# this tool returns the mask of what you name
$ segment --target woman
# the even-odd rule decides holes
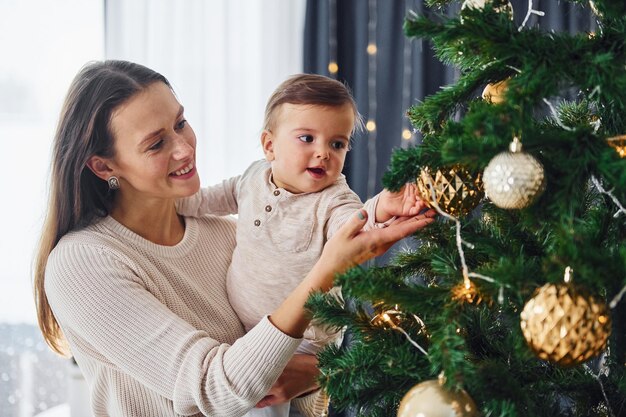
[[[186,415],[242,416],[272,389],[289,399],[315,387],[310,376],[311,362],[291,358],[309,321],[303,306],[310,292],[330,288],[334,274],[383,252],[394,242],[433,222],[433,213],[402,220],[385,229],[364,233],[359,231],[366,220],[362,210],[328,242],[319,261],[280,307],[246,334],[226,298],[225,277],[234,245],[234,224],[225,217],[185,218],[176,213],[174,200],[194,194],[200,188],[195,163],[195,136],[166,78],[141,65],[120,61],[90,63],[75,77],[66,99],[55,138],[52,168],[51,200],[37,261],[35,283],[39,322],[43,335],[54,351],[73,354],[90,386],[92,408],[95,416],[163,416]]]

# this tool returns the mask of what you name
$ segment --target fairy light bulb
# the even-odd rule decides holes
[[[569,266],[567,266],[565,270],[564,277],[564,281],[565,283],[569,283],[571,281],[573,273],[573,269]]]

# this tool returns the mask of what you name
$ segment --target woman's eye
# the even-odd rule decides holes
[[[182,119],[181,121],[176,124],[176,130],[180,130],[184,128],[187,123],[187,121],[186,119]]]
[[[309,143],[313,142],[314,139],[313,136],[309,135],[300,135],[302,136],[298,136],[298,139],[303,142]]]
[[[150,150],[155,150],[160,149],[163,145],[164,141],[161,139],[160,139],[157,141],[148,148]]]

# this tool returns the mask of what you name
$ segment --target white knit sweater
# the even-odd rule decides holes
[[[227,218],[204,217],[197,219],[187,218],[184,238],[176,246],[161,246],[145,240],[108,216],[85,229],[64,236],[51,254],[46,269],[45,288],[50,305],[90,386],[92,408],[95,416],[154,416],[203,415],[225,417],[243,415],[261,399],[278,377],[300,342],[276,329],[266,317],[246,335],[227,298],[225,278],[235,243],[234,222]]]

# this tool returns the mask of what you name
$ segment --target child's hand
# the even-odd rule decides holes
[[[427,205],[421,200],[417,194],[417,189],[416,184],[408,183],[397,192],[391,192],[386,189],[381,192],[376,209],[376,222],[381,223],[385,222],[395,216],[404,217],[414,216],[420,213]]]

